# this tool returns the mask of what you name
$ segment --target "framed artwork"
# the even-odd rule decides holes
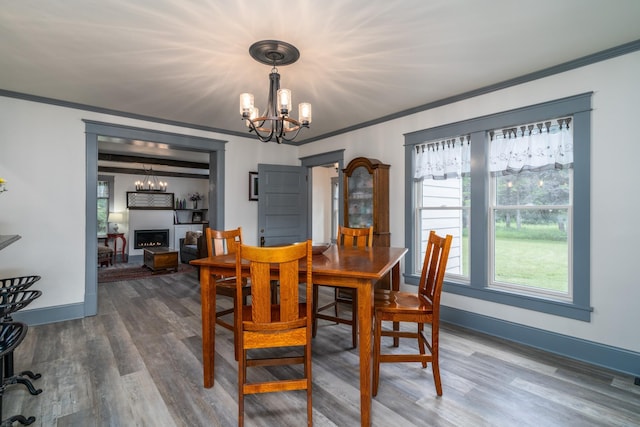
[[[201,222],[202,222],[203,218],[202,212],[193,212],[192,215],[192,222],[196,223]]]
[[[149,210],[153,209],[160,210],[174,210],[174,193],[158,192],[142,192],[139,191],[135,192],[126,192],[127,200],[127,209],[142,209]]]
[[[258,192],[258,173],[256,172],[249,172],[249,200],[252,201],[257,201],[259,193]]]

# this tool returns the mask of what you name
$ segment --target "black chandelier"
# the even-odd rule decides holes
[[[240,112],[250,132],[254,132],[261,142],[268,142],[274,139],[279,144],[285,141],[289,142],[294,140],[302,128],[308,128],[312,120],[312,111],[311,104],[304,102],[298,105],[298,121],[289,116],[291,109],[291,91],[287,89],[280,89],[280,75],[276,67],[282,65],[287,65],[296,62],[300,55],[298,49],[289,43],[273,40],[265,40],[254,43],[249,50],[250,55],[257,61],[272,66],[267,108],[265,112],[261,115],[258,108],[254,106],[254,96],[249,93],[241,93],[240,98]]]
[[[160,181],[156,175],[151,166],[148,170],[143,166],[143,170],[146,177],[141,181],[135,181],[135,188],[137,192],[166,192],[168,185],[166,181]]]

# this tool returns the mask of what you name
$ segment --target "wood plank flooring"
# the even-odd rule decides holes
[[[33,426],[237,426],[237,364],[234,358],[231,331],[217,327],[215,387],[205,390],[202,385],[200,296],[195,272],[99,285],[99,315],[83,319],[31,327],[25,340],[15,353],[16,370],[31,369],[44,375],[35,383],[44,390],[40,396],[31,396],[22,385],[8,386],[3,399],[4,418],[18,413],[38,417]],[[444,396],[436,397],[430,366],[423,370],[419,364],[382,364],[379,393],[372,403],[373,426],[640,426],[640,390],[631,377],[448,325],[441,327],[441,369]],[[313,346],[313,421],[316,426],[359,426],[358,351],[350,348],[351,338],[349,327],[321,322]],[[245,401],[245,426],[300,426],[306,423],[305,392],[289,392],[250,396]],[[248,374],[263,378],[276,377],[292,368],[256,368]],[[219,305],[229,307],[229,302],[220,297]]]

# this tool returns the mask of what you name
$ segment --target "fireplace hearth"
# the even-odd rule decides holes
[[[134,249],[141,249],[159,247],[169,247],[169,229],[157,229],[153,230],[134,230]]]

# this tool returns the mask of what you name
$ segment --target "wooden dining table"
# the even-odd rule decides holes
[[[371,398],[372,386],[371,382],[372,322],[372,295],[375,283],[390,273],[392,289],[398,290],[400,282],[400,262],[407,252],[406,248],[383,247],[349,248],[333,245],[323,253],[313,256],[312,267],[312,279],[315,284],[353,288],[357,290],[359,335],[360,345],[359,350],[360,364],[361,426],[371,426]],[[231,254],[193,260],[189,263],[200,267],[202,319],[202,332],[204,388],[211,388],[214,384],[215,344],[215,315],[216,303],[215,280],[216,276],[235,276],[235,255]]]

